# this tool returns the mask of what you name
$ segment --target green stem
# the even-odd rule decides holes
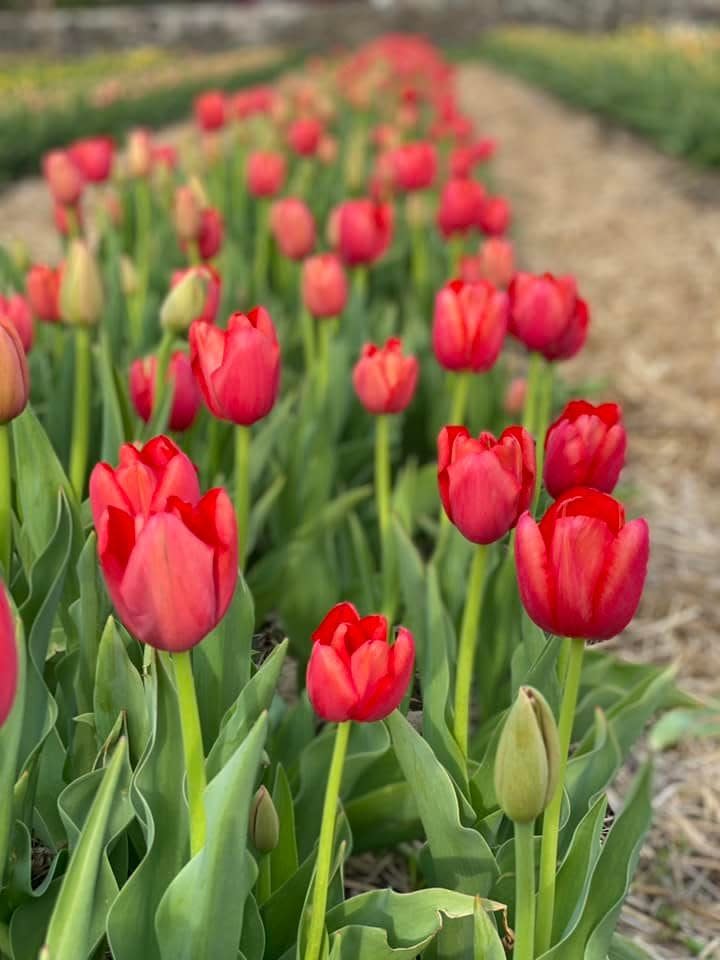
[[[375,453],[375,492],[381,550],[381,561],[383,592],[383,612],[391,622],[393,613],[392,594],[392,559],[390,523],[391,515],[391,476],[390,453],[390,417],[385,415],[381,415],[376,418]]]
[[[315,336],[314,321],[310,312],[305,306],[301,304],[301,330],[303,345],[306,378],[311,377],[315,364]]]
[[[316,377],[318,401],[322,407],[326,397],[329,383],[330,365],[330,348],[331,340],[335,330],[336,321],[331,318],[318,320],[318,329]]]
[[[9,429],[7,424],[1,424],[0,429],[0,567],[6,581],[9,582],[10,576],[10,565],[12,553],[12,499],[11,458]],[[0,872],[2,869],[2,864],[0,864]]]
[[[542,388],[542,380],[544,360],[541,354],[537,352],[532,352],[529,360],[526,395],[523,416],[523,426],[529,433],[534,434],[537,420],[537,409]]]
[[[154,399],[152,415],[152,434],[162,433],[166,428],[169,415],[161,419],[161,415],[168,387],[168,373],[173,343],[173,332],[165,330],[157,354],[156,374],[154,388]]]
[[[192,668],[191,655],[189,651],[173,653],[172,657],[176,682],[187,777],[187,788],[190,824],[190,844],[191,856],[195,856],[202,848],[205,842],[206,828],[206,819],[204,805],[204,795],[206,784],[205,760],[199,714]]]
[[[133,343],[137,350],[141,347],[144,337],[143,325],[150,270],[150,233],[152,225],[151,197],[149,185],[144,178],[137,178],[134,187],[135,215],[135,266],[137,273],[137,290],[131,301],[130,322]]]
[[[258,876],[256,884],[256,897],[258,905],[261,906],[269,899],[272,893],[271,866],[271,859],[269,854],[264,854],[259,858],[258,871]]]
[[[325,926],[325,919],[334,843],[336,813],[343,770],[352,721],[346,721],[338,724],[335,737],[335,742],[327,782],[324,800],[311,907],[309,927],[304,956],[305,960],[320,960]]]
[[[81,501],[83,496],[89,447],[90,417],[91,346],[91,331],[85,327],[77,327],[75,331],[75,348],[76,352],[72,442],[70,456],[70,478],[72,486]]]
[[[514,823],[516,882],[515,915],[515,942],[512,960],[534,960],[535,900],[535,879],[533,821],[529,823]]]
[[[354,266],[352,277],[352,299],[360,305],[364,305],[367,297],[368,279],[368,268],[362,265]]]
[[[196,266],[201,265],[202,261],[197,240],[189,240],[187,243],[187,255],[189,266]]]
[[[464,419],[467,407],[471,382],[471,375],[467,372],[463,372],[455,375],[455,381],[452,395],[449,424],[452,425],[461,425]]]
[[[454,713],[454,735],[464,757],[468,757],[469,747],[470,705],[473,681],[475,656],[482,603],[488,549],[483,545],[478,545],[474,555],[470,572],[458,650],[456,669]]]
[[[270,247],[270,234],[269,223],[270,203],[264,199],[259,199],[257,207],[257,223],[254,240],[255,242],[253,268],[253,291],[256,301],[265,295],[267,287]]]
[[[533,503],[533,513],[536,510],[542,488],[545,451],[545,438],[549,424],[552,411],[552,402],[554,371],[552,364],[545,364],[541,379],[535,426],[536,440],[536,482]]]
[[[461,260],[464,252],[465,241],[464,234],[456,233],[450,237],[448,244],[449,256],[450,274],[452,278],[457,277],[459,273]]]
[[[250,507],[250,454],[251,432],[249,427],[237,426],[235,432],[235,503],[238,526],[239,548],[238,560],[240,569],[244,569],[248,539],[248,534]]]
[[[554,913],[557,856],[560,818],[567,761],[578,696],[585,645],[584,639],[565,638],[564,645],[566,649],[567,667],[560,712],[559,727],[560,751],[560,769],[556,790],[544,814],[541,850],[536,937],[536,946],[538,955],[545,953],[550,946]]]

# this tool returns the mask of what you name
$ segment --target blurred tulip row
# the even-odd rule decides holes
[[[151,960],[470,958],[637,958],[615,927],[650,816],[650,769],[642,767],[620,813],[610,814],[606,792],[647,721],[661,708],[688,704],[668,673],[586,648],[625,630],[640,601],[648,564],[649,529],[614,497],[628,440],[619,406],[573,396],[556,369],[585,346],[591,315],[573,277],[524,271],[509,236],[511,204],[488,188],[496,143],[474,130],[457,99],[453,69],[428,42],[397,34],[332,59],[312,60],[274,85],[197,98],[193,134],[178,151],[146,130],[134,130],[122,151],[107,137],[80,141],[46,155],[43,170],[66,253],[58,265],[28,264],[21,249],[0,252],[0,688],[0,956],[12,958]],[[363,875],[364,853],[378,854],[371,876]]]

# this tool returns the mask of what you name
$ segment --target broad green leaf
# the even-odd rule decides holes
[[[607,798],[601,795],[579,821],[571,837],[566,855],[557,874],[555,908],[553,923],[553,942],[559,941],[571,928],[577,917],[583,910],[594,868],[601,851],[601,837],[607,805]]]
[[[15,625],[15,639],[18,661],[17,688],[14,702],[9,715],[0,729],[0,888],[1,888],[8,855],[13,819],[13,804],[24,711],[26,678],[26,662],[25,643],[22,622],[15,612],[13,617]]]
[[[297,871],[299,865],[295,827],[295,820],[293,798],[288,779],[281,764],[278,763],[272,795],[273,802],[278,816],[279,826],[279,838],[277,847],[270,853],[270,865],[272,889],[277,889]]]
[[[247,850],[249,811],[267,733],[267,714],[262,714],[247,736],[207,788],[204,798],[207,817],[207,838],[204,846],[182,870],[169,886],[159,905],[156,918],[156,929],[163,960],[237,960],[243,922],[243,906],[257,875],[255,863]]]
[[[653,960],[652,956],[633,942],[618,934],[614,934],[611,943],[608,960]]]
[[[412,785],[403,781],[398,783],[391,783],[370,791],[350,800],[346,805],[346,812],[352,829],[354,850],[358,853],[368,850],[382,849],[394,846],[402,842],[415,840],[422,836],[422,828]]]
[[[265,953],[265,932],[257,903],[254,896],[250,894],[246,899],[243,914],[243,925],[238,960],[261,960]]]
[[[682,740],[705,737],[720,737],[720,709],[716,708],[707,709],[687,708],[679,708],[662,716],[653,727],[649,737],[650,746],[655,750],[660,751],[677,744]]]
[[[285,486],[286,480],[285,475],[279,474],[258,499],[254,502],[250,516],[246,552],[248,557],[255,546],[276,501]]]
[[[506,955],[502,942],[495,926],[483,905],[483,901],[479,898],[475,898],[474,921],[474,960],[506,960]]]
[[[419,663],[423,663],[425,650],[428,642],[426,636],[427,627],[426,600],[427,591],[425,567],[417,549],[399,521],[394,517],[393,529],[401,592],[405,608],[404,622],[413,631]]]
[[[120,402],[117,391],[117,385],[113,366],[111,342],[107,331],[101,330],[99,338],[99,349],[97,355],[98,377],[102,407],[102,434],[101,459],[112,463],[116,461],[121,444],[127,440]]]
[[[108,605],[97,560],[97,536],[93,530],[88,537],[78,559],[77,572],[79,582],[80,596],[71,608],[70,612],[75,624],[78,640],[78,662],[75,687],[78,709],[81,713],[90,712],[93,704],[98,648],[102,625],[105,619]]]
[[[374,578],[374,562],[365,531],[355,512],[350,512],[348,520],[354,560],[358,575],[358,584],[356,592],[359,609],[368,610],[376,609],[376,594]]]
[[[92,803],[88,817],[69,862],[48,928],[45,946],[49,956],[56,960],[80,960],[88,956],[92,946],[91,929],[97,882],[108,833],[108,826],[114,805],[118,800],[118,789],[127,751],[127,744],[124,738],[119,741],[112,758],[104,773],[102,782]]]
[[[97,735],[101,744],[109,735],[120,714],[126,717],[130,754],[133,764],[137,763],[146,745],[149,727],[145,694],[142,680],[130,658],[125,644],[113,617],[109,616],[101,637],[98,653],[97,668],[93,705]]]

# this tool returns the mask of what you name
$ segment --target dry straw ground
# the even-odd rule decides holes
[[[649,585],[638,618],[616,644],[628,658],[675,665],[681,686],[702,699],[718,698],[720,691],[720,283],[720,178],[694,172],[661,156],[639,142],[483,66],[472,65],[459,72],[463,100],[482,132],[499,137],[502,147],[496,170],[497,186],[514,201],[521,263],[531,269],[575,273],[593,309],[592,334],[584,355],[562,368],[569,381],[602,381],[602,395],[622,402],[631,436],[629,465],[624,480],[633,487],[633,509],[649,516],[653,545]],[[623,928],[659,960],[720,957],[720,743],[710,740],[686,743],[656,758],[655,825],[641,857],[641,868],[623,916]],[[22,236],[36,259],[57,259],[58,253],[46,192],[40,180],[28,180],[0,194],[0,243]],[[393,859],[357,863],[358,889],[384,881],[404,882]]]

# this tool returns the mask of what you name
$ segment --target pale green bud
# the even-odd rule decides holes
[[[162,305],[160,313],[160,321],[163,328],[176,333],[184,333],[202,312],[206,301],[209,279],[205,272],[191,267],[185,274],[178,284],[171,288]]]
[[[104,296],[101,275],[97,262],[85,241],[76,239],[71,242],[63,271],[60,292],[60,312],[63,320],[67,325],[91,327],[97,324],[104,307]]]
[[[279,840],[279,818],[271,797],[265,786],[261,786],[255,795],[250,812],[249,831],[252,842],[257,851],[261,853],[270,853],[277,847]]]

